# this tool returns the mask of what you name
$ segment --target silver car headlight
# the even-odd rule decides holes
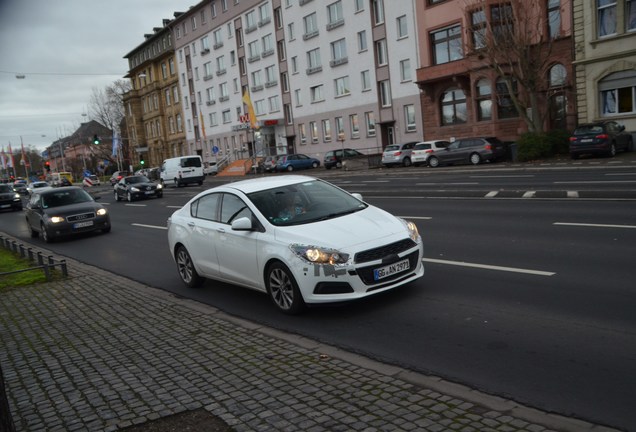
[[[107,210],[103,208],[101,208],[97,210],[96,214],[99,216],[103,216],[107,214]]]
[[[65,220],[64,217],[55,216],[51,216],[53,217],[50,217],[50,221],[55,224],[63,222]]]
[[[418,230],[417,226],[413,222],[402,219],[401,218],[402,221],[405,225],[409,233],[409,236],[414,242],[419,243],[421,242],[421,237]]]
[[[311,246],[294,244],[289,246],[293,252],[302,259],[311,263],[318,264],[328,264],[335,265],[348,263],[349,255],[333,249],[319,247],[317,246]]]

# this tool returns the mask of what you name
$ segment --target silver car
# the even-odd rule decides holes
[[[437,151],[442,150],[450,145],[450,142],[446,141],[438,140],[431,141],[426,141],[417,143],[414,147],[411,153],[411,161],[414,166],[418,166],[422,164],[428,164],[428,158],[432,155]]]
[[[392,144],[387,146],[384,150],[381,162],[384,166],[388,167],[400,165],[407,167],[411,165],[411,152],[417,142],[409,142],[398,144]]]

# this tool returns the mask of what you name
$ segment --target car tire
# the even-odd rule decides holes
[[[31,227],[30,228],[30,234],[31,238],[35,238],[39,237],[39,232]]]
[[[40,224],[40,232],[44,241],[47,243],[52,243],[53,241],[53,236],[51,236],[44,225],[45,224]]]
[[[336,164],[336,168],[340,169],[341,167],[342,169],[342,161],[337,161]]]
[[[115,189],[114,193],[114,197],[116,202],[120,201],[120,199],[119,195]]]
[[[127,192],[126,197],[126,198],[128,202],[132,202],[133,200],[133,198],[130,192]]]
[[[300,313],[304,309],[305,304],[297,284],[291,272],[283,263],[276,261],[269,265],[266,272],[266,280],[265,280],[267,291],[272,301],[278,310],[286,314],[292,315]]]
[[[108,227],[101,230],[102,233],[106,234],[111,232],[111,226],[109,225]]]
[[[294,166],[290,165],[286,168],[286,171],[291,172],[295,169],[292,167]]]
[[[407,157],[405,159],[404,157],[402,164],[404,167],[408,167],[411,166],[411,159]]]
[[[312,168],[318,168],[319,164],[317,162],[313,162],[312,164]]]
[[[611,143],[610,146],[607,156],[609,157],[613,157],[615,156],[617,152],[616,147],[614,143]]]
[[[191,258],[188,252],[184,246],[178,246],[175,255],[175,259],[179,275],[185,285],[191,288],[199,287],[203,284],[204,280],[197,272],[194,266]]]
[[[469,158],[470,163],[474,165],[478,165],[480,164],[482,160],[481,156],[477,153],[472,153]]]
[[[433,168],[438,167],[440,163],[438,158],[434,156],[430,156],[428,160],[428,166]]]

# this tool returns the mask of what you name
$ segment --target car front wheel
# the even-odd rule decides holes
[[[401,164],[405,167],[407,167],[411,166],[411,159],[407,157],[403,159],[403,163]]]
[[[428,160],[428,164],[429,166],[434,168],[439,166],[439,159],[436,157],[434,156],[430,156]]]
[[[49,234],[44,224],[41,224],[40,227],[40,232],[44,241],[47,243],[51,243],[53,241],[53,237]]]
[[[281,312],[292,315],[300,312],[304,309],[305,304],[297,284],[291,272],[285,265],[280,262],[274,262],[268,268],[266,274],[266,283],[267,291],[274,304]]]
[[[120,201],[120,198],[118,193],[115,189],[114,194],[115,201]]]
[[[317,162],[313,162],[312,164],[312,168],[318,168],[319,164]]]
[[[187,250],[183,246],[179,246],[175,254],[176,262],[179,274],[182,280],[187,287],[194,288],[200,286],[205,280],[199,275],[194,267],[193,262]]]
[[[472,153],[470,157],[470,161],[473,165],[477,165],[481,163],[481,156],[477,153]]]
[[[133,198],[130,192],[127,192],[127,193],[126,197],[128,202],[132,202],[133,200]]]

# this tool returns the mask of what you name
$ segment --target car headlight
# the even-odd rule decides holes
[[[107,214],[107,210],[105,208],[101,208],[97,210],[96,214],[99,216],[103,216]]]
[[[401,219],[404,224],[409,232],[410,237],[414,242],[419,243],[421,242],[421,237],[418,230],[417,226],[413,222],[402,219]]]
[[[20,200],[21,198],[19,193],[15,193],[14,198],[14,200]]]
[[[337,250],[315,246],[311,246],[295,244],[290,246],[291,250],[299,257],[311,263],[320,264],[329,264],[333,265],[338,264],[344,264],[349,260],[349,255],[338,251]]]
[[[136,187],[132,187],[131,186],[130,191],[134,192],[138,192],[141,190]]]
[[[55,216],[51,216],[53,217],[50,217],[50,221],[55,224],[55,223],[59,223],[64,221],[65,220],[64,217]]]
[[[163,187],[159,182],[157,185],[157,189],[162,189]]]

